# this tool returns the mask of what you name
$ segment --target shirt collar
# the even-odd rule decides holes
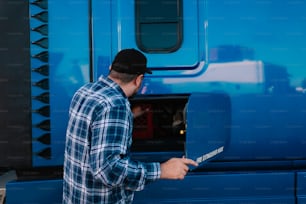
[[[106,77],[102,75],[101,75],[98,80],[106,84],[110,87],[116,90],[121,93],[124,98],[128,98],[127,97],[120,86],[115,82],[108,77]]]

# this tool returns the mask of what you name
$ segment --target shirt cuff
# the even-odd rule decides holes
[[[146,163],[146,169],[147,173],[146,178],[148,181],[152,181],[156,180],[160,178],[161,172],[160,163],[156,162],[152,162],[154,163]]]

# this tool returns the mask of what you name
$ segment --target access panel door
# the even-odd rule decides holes
[[[218,156],[226,150],[226,146],[230,138],[231,110],[230,97],[224,94],[208,93],[192,93],[189,98],[188,102],[186,105],[186,132],[185,153],[186,157],[192,159],[196,161],[201,165],[210,160]]]

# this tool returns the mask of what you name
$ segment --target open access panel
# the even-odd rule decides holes
[[[219,93],[191,93],[193,94],[169,95],[154,95],[138,96],[130,100],[132,108],[139,106],[146,112],[142,115],[134,119],[133,141],[132,152],[137,155],[147,155],[142,158],[148,161],[153,160],[162,161],[168,159],[174,155],[179,156],[185,156],[196,161],[200,164],[202,164],[218,156],[223,155],[221,153],[225,151],[230,138],[231,108],[230,99],[228,95]]]

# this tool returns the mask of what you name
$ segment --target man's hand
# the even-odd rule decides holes
[[[149,111],[149,108],[146,108],[144,109],[139,105],[135,106],[132,108],[132,111],[134,118],[140,117],[140,116]]]
[[[160,178],[163,179],[184,179],[184,178],[187,173],[189,169],[188,165],[198,166],[198,163],[190,159],[184,158],[173,158],[161,164],[161,174]]]

